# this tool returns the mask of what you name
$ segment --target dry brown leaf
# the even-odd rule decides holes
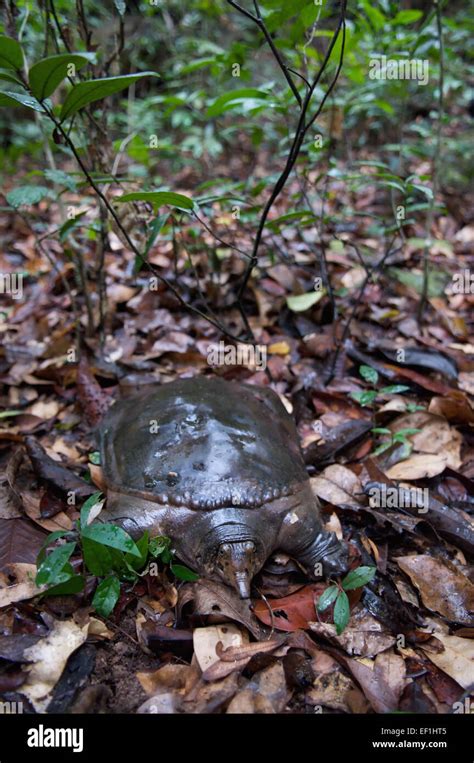
[[[226,711],[227,714],[271,714],[275,712],[272,704],[269,699],[251,689],[245,689],[235,695],[231,701]]]
[[[346,665],[360,685],[366,697],[376,712],[381,713],[393,712],[397,710],[400,697],[404,685],[406,674],[405,662],[402,657],[392,652],[383,652],[377,656],[374,662],[366,660],[362,661],[351,659],[346,660]]]
[[[406,460],[399,462],[386,471],[386,476],[394,480],[413,480],[433,477],[442,473],[448,464],[448,455],[420,454],[412,456]]]
[[[351,615],[348,625],[340,636],[337,635],[335,626],[331,623],[315,622],[310,623],[310,629],[319,636],[330,640],[339,645],[347,654],[365,657],[371,657],[388,649],[395,644],[396,638],[382,627],[380,622],[370,615],[363,607],[356,609]]]
[[[474,595],[474,586],[468,578],[464,575],[452,564],[444,560],[434,558],[427,555],[415,555],[396,558],[398,565],[410,578],[419,591],[424,605],[432,611],[437,612],[449,620],[467,625],[473,625]]]
[[[328,708],[337,712],[367,712],[368,705],[367,701],[350,677],[346,676],[339,668],[326,675],[317,676],[311,688],[306,691],[305,697],[305,701],[312,706],[320,706]]]
[[[363,492],[361,484],[357,476],[349,468],[336,464],[325,468],[321,475],[310,480],[313,492],[320,498],[336,505],[341,504],[350,504],[359,501],[360,494]]]
[[[87,623],[81,627],[73,620],[62,621],[56,620],[50,632],[42,639],[25,651],[25,657],[33,664],[25,666],[28,676],[21,690],[30,700],[37,712],[45,712],[50,701],[52,692],[62,673],[69,657],[87,638],[88,627]]]
[[[468,393],[474,396],[474,372],[460,372],[458,378],[458,384],[459,388]]]
[[[244,642],[244,636],[243,631],[233,624],[227,624],[197,628],[193,632],[193,638],[194,652],[199,666],[203,672],[214,664],[219,662],[220,658],[216,650],[217,645],[221,643],[224,648],[241,646]]]
[[[149,695],[156,696],[160,690],[164,692],[170,689],[179,691],[184,690],[189,672],[191,668],[187,665],[175,665],[171,664],[164,666],[153,672],[140,672],[136,674],[137,678],[145,692]]]
[[[288,343],[284,341],[279,341],[281,342],[276,342],[268,346],[268,352],[271,354],[280,355],[284,356],[290,353],[291,349]]]
[[[449,635],[444,633],[436,632],[436,638],[440,640],[444,647],[444,652],[436,652],[426,649],[425,654],[434,664],[457,682],[461,686],[466,690],[471,689],[474,685],[474,641],[472,640]]]

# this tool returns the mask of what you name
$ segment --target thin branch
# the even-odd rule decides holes
[[[357,298],[347,319],[340,339],[332,360],[327,377],[325,379],[325,384],[327,384],[332,380],[337,362],[342,348],[349,334],[350,327],[358,309],[368,284],[374,274],[382,268],[389,255],[392,254],[392,246],[396,238],[397,233],[395,233],[378,263],[371,267],[367,268],[366,275],[361,285]]]
[[[193,215],[197,220],[213,237],[217,242],[222,244],[223,246],[227,247],[248,258],[250,256],[246,252],[235,245],[231,243],[226,241],[217,235],[207,223],[193,210]]]
[[[308,90],[302,103],[299,117],[292,144],[285,167],[278,179],[262,212],[256,234],[252,253],[247,265],[237,296],[237,304],[244,320],[244,313],[242,305],[242,297],[254,268],[258,261],[258,253],[263,233],[269,213],[275,201],[281,192],[296,162],[298,155],[307,132],[319,115],[325,102],[335,85],[343,64],[345,41],[345,19],[347,0],[342,0],[339,21],[323,61],[317,74]],[[306,118],[313,94],[327,66],[341,29],[343,34],[342,39],[341,52],[337,69],[334,77],[321,103],[314,116],[306,124]],[[227,0],[234,6],[233,0]]]
[[[183,306],[201,317],[212,324],[226,335],[234,339],[239,339],[225,328],[220,322],[213,319],[197,308],[192,305],[188,304],[173,284],[165,277],[144,257],[130,237],[123,225],[114,208],[95,181],[84,163],[73,142],[64,129],[62,125],[43,101],[40,101],[45,112],[67,144],[80,168],[94,192],[103,203],[119,229],[132,252],[138,257],[142,264],[146,266],[160,282],[164,284],[173,294]]]

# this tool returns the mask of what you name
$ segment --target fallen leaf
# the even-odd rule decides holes
[[[436,638],[440,640],[444,647],[444,652],[434,652],[428,649],[424,650],[428,659],[447,674],[466,690],[471,690],[474,685],[474,642],[471,640],[436,632]]]
[[[63,621],[55,620],[49,633],[42,639],[25,651],[25,656],[32,664],[25,667],[28,674],[21,691],[32,703],[36,711],[41,713],[45,711],[51,699],[51,694],[65,667],[69,657],[87,638],[88,623],[81,627],[72,620]]]
[[[241,599],[235,591],[227,586],[214,581],[201,579],[200,581],[182,586],[179,592],[179,613],[187,603],[193,602],[193,610],[196,615],[212,615],[215,623],[218,617],[223,621],[232,620],[241,624],[248,629],[256,639],[261,639],[265,635],[250,607],[249,601]]]
[[[410,578],[419,591],[424,605],[432,611],[438,612],[449,620],[466,625],[472,626],[474,622],[472,613],[474,609],[474,586],[469,579],[458,570],[453,564],[441,559],[437,559],[427,555],[415,555],[411,556],[399,557],[395,559],[400,567]]]
[[[31,522],[25,518],[18,519],[0,519],[0,570],[2,570],[8,565],[15,562],[34,563],[41,547],[47,535],[40,530]]]
[[[326,588],[326,583],[317,583],[305,587],[290,595],[279,599],[269,599],[267,603],[261,600],[254,602],[254,611],[256,615],[262,622],[279,630],[289,632],[308,628],[310,622],[314,620],[316,615],[315,602]]]
[[[381,713],[393,712],[397,710],[401,693],[403,689],[406,677],[405,661],[402,657],[392,652],[383,652],[377,656],[374,662],[366,660],[362,662],[351,658],[345,661],[348,668],[361,687],[366,697],[376,713]]]
[[[291,349],[288,343],[284,341],[279,341],[281,342],[276,342],[268,346],[268,352],[271,354],[284,356],[290,353]]]
[[[235,624],[224,624],[222,625],[210,626],[202,628],[198,628],[193,631],[193,639],[194,651],[198,664],[203,672],[215,663],[219,662],[219,656],[216,650],[217,645],[221,643],[224,649],[233,646],[241,646],[244,642],[242,631]]]
[[[388,649],[395,644],[396,637],[383,627],[381,623],[373,617],[363,608],[357,608],[352,613],[348,624],[342,634],[338,636],[334,625],[330,623],[316,622],[310,622],[310,629],[319,636],[334,642],[348,654],[363,657],[372,657]]]
[[[344,504],[358,503],[363,491],[361,484],[357,476],[349,468],[336,464],[326,468],[320,476],[310,479],[312,490],[318,497],[335,505]]]
[[[50,457],[40,443],[31,436],[27,436],[25,439],[26,448],[34,470],[40,479],[44,480],[65,493],[72,492],[78,497],[86,497],[95,492],[95,487],[76,476],[75,473],[64,467],[61,463],[54,460]]]
[[[368,705],[367,701],[352,679],[346,675],[338,668],[328,673],[316,677],[312,687],[306,691],[305,696],[306,703],[314,707],[315,706],[325,707],[340,713],[361,712],[367,712]]]
[[[387,470],[386,474],[390,479],[397,480],[412,480],[428,478],[436,476],[442,473],[448,464],[448,457],[445,455],[424,455],[418,454],[396,464]]]

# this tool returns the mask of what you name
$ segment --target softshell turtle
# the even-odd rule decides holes
[[[165,535],[171,538],[178,557],[203,576],[223,581],[237,590],[242,598],[249,598],[252,579],[273,551],[280,549],[308,567],[311,574],[321,561],[323,574],[345,572],[345,551],[334,535],[323,530],[317,500],[312,491],[299,446],[295,425],[275,392],[270,389],[225,381],[219,378],[200,378],[173,381],[117,402],[107,413],[100,432],[102,462],[107,488],[107,508],[101,516],[120,525],[135,538],[146,530],[152,535]]]

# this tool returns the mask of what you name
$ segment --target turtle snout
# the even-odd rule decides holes
[[[247,540],[243,542],[225,542],[220,544],[217,552],[215,564],[217,572],[226,584],[234,588],[242,599],[250,599],[251,583],[253,577],[261,566],[259,563],[256,544],[252,541]]]

